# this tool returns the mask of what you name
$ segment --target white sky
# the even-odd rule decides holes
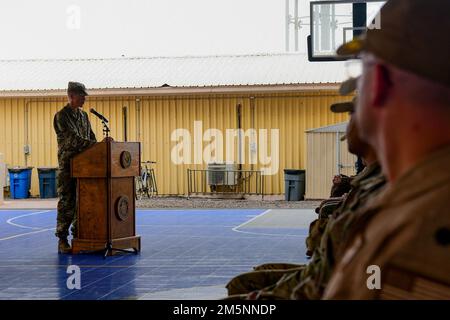
[[[0,5],[0,36],[1,42],[0,59],[47,58],[69,58],[100,57],[141,56],[195,55],[237,53],[283,52],[285,48],[285,0],[89,0],[1,0]],[[66,11],[73,5],[80,7],[80,29],[70,29],[67,24],[74,23],[74,12]],[[309,0],[299,0],[306,10],[299,15],[308,15],[307,11]],[[302,51],[306,52],[306,34],[301,40]]]
[[[172,56],[224,54],[273,53],[285,51],[285,8],[286,0],[0,0],[0,59],[53,58],[89,58],[148,56]],[[303,25],[299,32],[299,52],[306,53],[306,37],[309,33],[309,0],[299,0],[299,16]],[[290,24],[290,49],[294,50],[294,25]],[[294,0],[290,0],[290,13],[294,13]]]

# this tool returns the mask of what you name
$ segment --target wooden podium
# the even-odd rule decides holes
[[[114,142],[112,138],[108,137],[101,142],[97,143],[72,159],[72,177],[77,178],[78,237],[72,240],[72,253],[76,254],[81,252],[104,251],[105,256],[114,254],[115,250],[128,252],[124,249],[133,249],[136,254],[140,251],[140,236],[136,236],[135,211],[135,176],[140,176],[140,142]]]

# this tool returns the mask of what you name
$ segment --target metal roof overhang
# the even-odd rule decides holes
[[[322,84],[306,84],[284,85],[266,85],[236,86],[199,87],[169,87],[147,88],[115,88],[93,89],[88,89],[89,96],[99,97],[100,96],[154,96],[175,95],[198,94],[210,94],[263,93],[274,93],[300,91],[338,91],[340,84],[335,83],[326,83]],[[9,90],[7,91],[0,91],[0,98],[33,97],[57,97],[66,96],[66,90]]]

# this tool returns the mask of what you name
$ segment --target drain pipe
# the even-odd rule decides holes
[[[141,115],[140,117],[141,109],[141,100],[140,98],[136,98],[135,100],[136,112],[135,114],[136,118],[135,117],[136,125],[136,137],[138,142],[142,142],[140,140],[140,121]]]
[[[238,160],[239,158],[238,165],[238,169],[239,171],[242,170],[242,156],[241,152],[242,144],[242,137],[241,133],[242,125],[242,107],[241,103],[238,103],[236,107],[237,107],[237,118],[238,138]]]
[[[33,101],[29,100],[25,102],[24,111],[24,129],[25,143],[23,147],[24,155],[24,159],[25,167],[28,167],[28,157],[30,154],[29,135],[29,130],[28,125],[29,127],[29,120],[28,122],[29,116],[29,104]]]

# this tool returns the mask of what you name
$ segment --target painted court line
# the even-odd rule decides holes
[[[238,226],[233,228],[233,229],[231,230],[239,232],[235,229],[237,229],[244,226],[245,225],[262,216],[266,214],[272,210],[270,209],[269,209],[265,211],[260,214],[255,216],[251,219],[243,223]]]
[[[262,216],[272,210],[261,209],[250,211],[217,210],[209,209],[201,212],[188,210],[177,210],[165,209],[169,215],[161,214],[152,209],[144,210],[138,209],[137,220],[143,224],[137,226],[145,239],[146,249],[138,256],[118,256],[102,261],[96,256],[83,256],[72,258],[55,259],[57,253],[51,254],[51,232],[47,233],[55,221],[55,210],[35,209],[6,214],[0,221],[3,240],[24,237],[20,240],[0,243],[1,248],[10,245],[11,249],[24,246],[22,241],[38,239],[39,250],[48,254],[44,257],[21,258],[15,255],[0,262],[0,272],[7,281],[0,288],[0,297],[20,298],[24,290],[29,290],[29,297],[33,299],[145,299],[146,294],[150,299],[173,291],[168,298],[180,299],[198,297],[220,298],[226,296],[225,282],[241,270],[248,270],[266,258],[267,250],[260,245],[265,234],[247,231],[260,231],[248,228],[255,223],[259,224],[260,220],[253,221],[261,215],[263,221],[270,220],[272,212],[267,216]],[[81,268],[83,280],[82,291],[66,291],[64,268],[73,263]],[[278,248],[278,239],[285,241],[292,246],[299,240],[283,234],[279,229],[261,229],[261,231],[281,233],[271,235],[275,242],[269,241],[271,247]],[[26,273],[30,288],[25,288],[8,278],[7,274],[11,274],[15,277],[21,277]],[[282,250],[268,250],[273,257],[285,257],[292,260],[289,252]],[[198,288],[203,287],[219,288],[211,296],[209,288],[196,295]],[[254,256],[239,255],[239,249],[244,253],[255,252]],[[43,285],[34,280],[34,276],[42,277]],[[46,284],[44,278],[50,280],[50,285]],[[39,237],[31,235],[43,232]],[[9,236],[20,232],[25,232],[18,235]],[[256,245],[255,251],[251,248]]]
[[[57,228],[49,228],[33,227],[20,224],[12,222],[21,218],[37,215],[45,213],[52,212],[52,210],[45,210],[43,211],[33,212],[21,215],[11,218],[6,221],[7,224],[20,228],[35,230],[28,232],[14,235],[2,238],[0,238],[0,241],[10,240],[13,239],[29,235],[36,234],[48,231],[54,230]],[[268,209],[260,214],[251,216],[252,218],[238,226],[232,228],[232,232],[233,231],[246,234],[258,235],[279,236],[285,236],[302,237],[298,235],[288,235],[272,234],[246,231],[238,230],[240,228],[271,211],[271,209]],[[177,225],[153,225],[143,224],[141,225],[137,224],[137,227],[177,227]],[[141,211],[153,211],[150,209],[145,210],[138,210]],[[182,212],[185,210],[173,210]],[[222,227],[232,227],[230,226],[219,226]],[[209,226],[211,225],[200,226],[203,227]],[[193,236],[196,237],[203,237],[201,236]],[[189,227],[195,227],[194,225]]]
[[[42,230],[42,228],[36,227],[31,227],[18,224],[11,222],[13,221],[23,217],[31,216],[49,212],[51,212],[51,210],[44,210],[46,211],[41,211],[29,213],[21,215],[11,218],[6,221],[7,224],[21,228],[37,230]]]
[[[255,232],[238,230],[238,229],[255,220],[272,211],[272,209],[268,209],[262,213],[243,223],[236,227],[232,228],[232,231],[240,233],[255,235],[270,236],[276,236],[281,237],[279,236],[286,237],[306,237],[303,235],[281,234],[275,234],[259,232]]]
[[[306,237],[305,235],[301,235],[283,234],[275,234],[259,232],[254,232],[231,229],[234,231],[239,233],[255,235],[264,236],[269,236],[286,237],[293,237],[302,238]]]
[[[165,224],[156,224],[152,225],[144,224],[138,224],[135,226],[140,227],[164,227],[177,228],[181,227],[186,228],[186,227],[191,228],[208,228],[213,227],[228,228],[232,228],[232,226],[222,225],[204,225],[194,224],[196,225],[188,224],[179,224],[175,225]]]
[[[0,241],[10,240],[16,238],[32,234],[35,234],[44,232],[52,230],[55,230],[55,228],[49,228],[47,229],[43,229],[35,231],[19,234],[3,238],[0,238]]]
[[[52,230],[55,230],[55,228],[48,228],[32,227],[19,224],[13,222],[11,222],[20,218],[46,213],[51,212],[51,210],[44,210],[46,211],[41,211],[29,213],[21,215],[11,218],[6,221],[6,223],[15,227],[26,229],[36,230],[24,233],[14,235],[2,238],[0,238],[0,242],[1,241],[9,240],[28,235],[40,233]]]
[[[90,287],[108,278],[110,278],[119,273],[131,269],[129,268],[133,268],[136,264],[132,264],[125,268],[122,268],[119,270],[94,281],[83,287],[83,289]],[[99,297],[95,299],[98,300],[102,299],[127,286],[136,281],[138,279],[133,279],[109,292]],[[202,245],[204,243],[200,243],[188,250],[183,252],[181,252],[173,257],[171,258],[176,261],[177,258],[191,251],[193,251],[198,247]],[[69,297],[73,294],[75,294],[75,292],[71,292],[66,295],[63,296],[59,299],[64,299]],[[163,252],[173,247],[177,247],[176,246],[175,244],[163,250],[160,250]],[[160,265],[156,269],[156,270],[160,270],[165,267]],[[86,271],[89,272],[94,270],[97,268],[93,268],[93,269]],[[151,254],[149,258],[151,258]],[[156,254],[158,253],[153,253]]]
[[[132,280],[123,285],[120,286],[100,297],[96,300],[100,300],[107,297],[107,296],[111,295],[121,289],[125,287],[131,285],[129,284],[134,283],[138,280],[136,278]],[[189,252],[194,251],[199,247],[203,245],[204,244],[200,243],[199,244],[184,252],[175,255],[173,259],[176,261],[177,258]],[[199,264],[196,264],[191,266],[186,269],[181,270],[181,271],[174,275],[174,277],[176,277],[183,273],[184,273],[198,265]],[[163,268],[165,268],[161,265],[157,267],[157,271]],[[161,283],[156,289],[162,288],[163,286]],[[125,270],[130,268],[134,266],[130,266],[130,267],[125,269]]]
[[[160,264],[157,266],[151,265],[151,266],[135,264],[121,265],[106,265],[108,264],[100,265],[90,265],[76,264],[81,268],[103,268],[107,269],[122,268],[128,268],[130,267],[143,269],[147,268],[154,269],[160,269],[162,268],[178,266],[178,264]],[[37,267],[44,268],[66,268],[71,265],[70,263],[61,265],[61,264],[50,265],[48,264],[30,264],[4,265],[0,265],[0,268],[12,268],[10,267],[19,268],[33,268]],[[223,261],[212,264],[203,264],[199,265],[198,262],[192,263],[183,263],[183,266],[191,268],[201,266],[202,268],[215,267],[223,267]],[[249,264],[227,264],[227,267],[247,267]],[[158,258],[152,261],[154,262],[158,262]]]

